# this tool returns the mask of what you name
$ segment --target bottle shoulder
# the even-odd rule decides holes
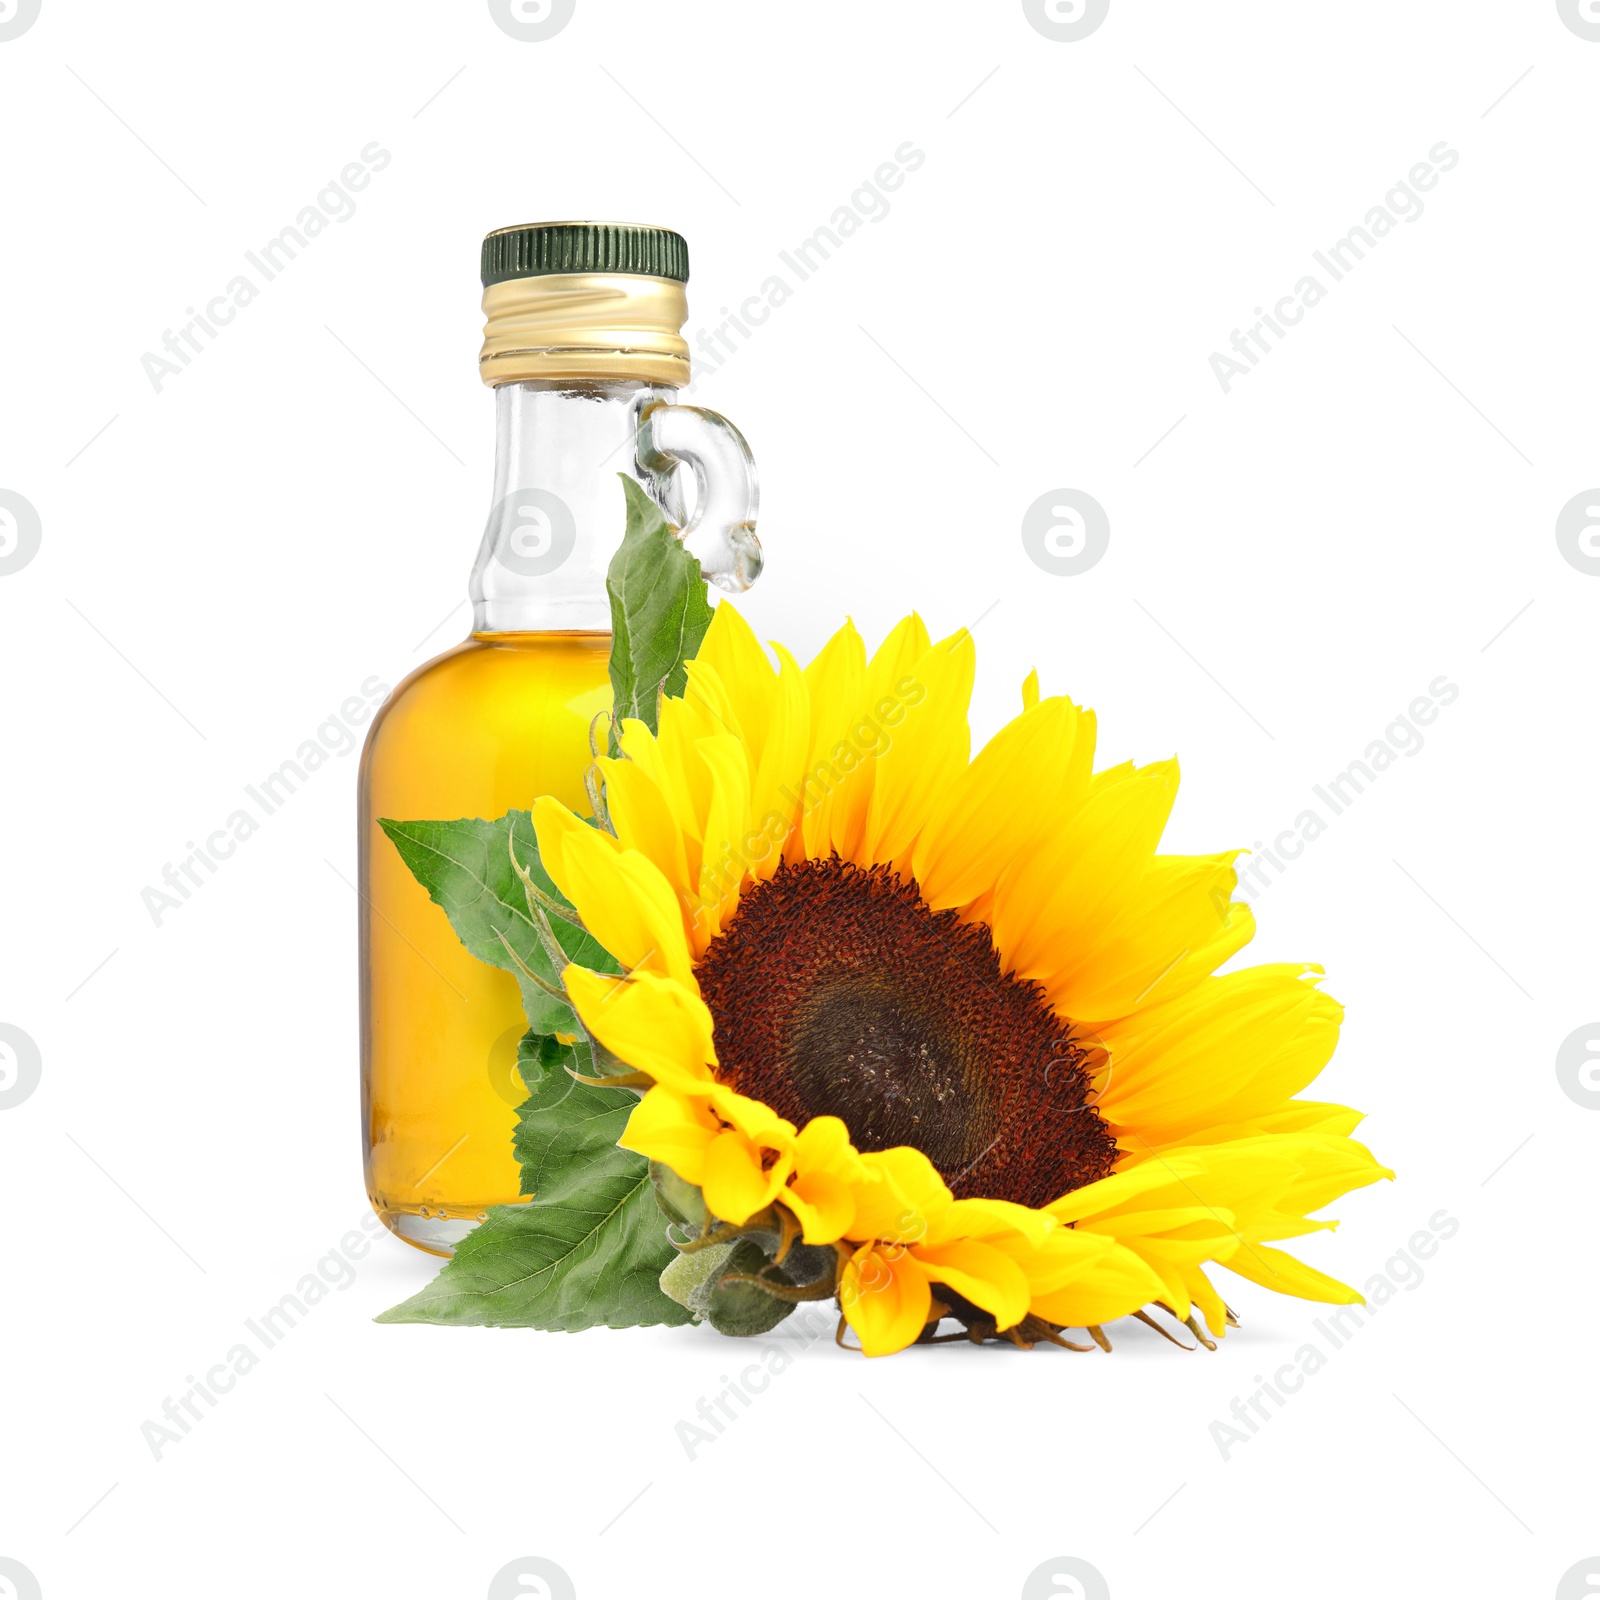
[[[379,713],[380,719],[405,704],[443,697],[449,699],[476,686],[488,689],[502,683],[532,683],[544,679],[556,684],[564,680],[585,681],[608,674],[610,636],[606,633],[473,635],[413,670],[398,683]]]
[[[398,684],[373,719],[366,744],[369,753],[401,734],[427,730],[431,738],[469,742],[479,735],[537,728],[554,716],[562,720],[575,714],[587,720],[609,707],[609,634],[475,634],[415,669]]]

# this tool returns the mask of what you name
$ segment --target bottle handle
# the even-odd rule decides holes
[[[655,476],[666,476],[680,463],[690,466],[696,480],[696,501],[693,513],[677,535],[683,544],[700,562],[704,577],[729,594],[748,590],[760,575],[764,560],[755,529],[759,498],[756,469],[749,446],[737,428],[720,414],[701,407],[658,402],[642,409],[637,437],[639,466]]]

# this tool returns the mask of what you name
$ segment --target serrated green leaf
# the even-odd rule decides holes
[[[681,696],[687,683],[684,662],[695,654],[713,615],[699,563],[674,536],[661,511],[637,483],[625,475],[621,477],[628,505],[625,538],[611,561],[606,578],[614,633],[610,659],[614,717],[638,718],[655,732],[660,695]]]
[[[589,1063],[584,1051],[529,1033],[519,1050],[519,1065],[530,1096],[520,1109],[514,1147],[528,1204],[490,1208],[487,1220],[465,1238],[437,1277],[417,1295],[379,1316],[378,1322],[524,1327],[571,1332],[595,1326],[681,1325],[692,1315],[660,1290],[660,1274],[676,1253],[668,1241],[644,1157],[616,1146],[637,1097],[632,1092],[579,1085],[565,1069],[569,1063],[584,1071]]]
[[[522,884],[513,869],[509,848],[514,841],[518,859],[547,894],[566,903],[541,866],[529,811],[512,811],[495,820],[407,821],[380,819],[380,825],[414,875],[448,917],[461,942],[481,960],[512,973],[517,979],[530,1026],[540,1033],[575,1032],[578,1028],[571,1006],[544,991],[521,972],[506,947],[548,983],[559,986],[559,976],[538,937]],[[552,932],[570,959],[595,970],[616,973],[618,966],[596,941],[568,922],[551,917]]]

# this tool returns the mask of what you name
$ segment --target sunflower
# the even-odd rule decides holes
[[[784,1242],[832,1248],[826,1288],[869,1356],[897,1352],[955,1316],[971,1338],[1051,1339],[1080,1326],[1106,1347],[1102,1324],[1160,1305],[1209,1343],[1232,1319],[1206,1269],[1216,1263],[1262,1286],[1312,1300],[1349,1304],[1361,1296],[1274,1245],[1333,1224],[1309,1216],[1351,1189],[1390,1175],[1351,1134],[1360,1112],[1299,1097],[1332,1055],[1342,1014],[1312,966],[1274,964],[1214,975],[1253,935],[1251,910],[1233,899],[1235,852],[1185,857],[1157,851],[1179,785],[1176,761],[1094,770],[1095,715],[1026,681],[1022,712],[972,758],[967,716],[976,656],[965,630],[935,644],[913,614],[870,656],[848,622],[805,669],[778,645],[775,666],[733,605],[720,604],[680,697],[662,701],[658,730],[623,721],[617,757],[601,759],[602,828],[545,797],[533,810],[542,864],[625,976],[568,966],[564,986],[585,1028],[644,1088],[621,1142],[698,1188],[721,1237],[775,1222]]]

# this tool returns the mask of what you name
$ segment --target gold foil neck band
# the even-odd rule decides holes
[[[682,389],[690,379],[689,349],[680,331],[687,318],[685,286],[679,281],[641,275],[573,273],[512,278],[485,288],[482,301],[486,322],[479,369],[485,383],[492,386],[525,381],[567,379],[624,379]]]

